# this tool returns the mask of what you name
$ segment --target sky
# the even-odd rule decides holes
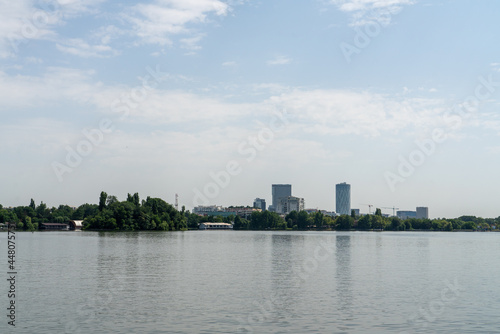
[[[4,206],[28,205],[31,199],[53,206],[97,203],[101,190],[124,201],[128,193],[161,198],[173,204],[178,193],[179,205],[191,209],[197,205],[252,205],[254,198],[264,198],[271,204],[271,184],[292,184],[292,195],[305,198],[306,207],[335,211],[335,183],[351,183],[351,206],[368,213],[368,206],[414,210],[418,206],[428,206],[431,218],[468,215],[500,217],[499,192],[500,140],[500,26],[498,1],[392,0],[152,0],[148,1],[66,0],[0,0],[0,185],[0,203]]]

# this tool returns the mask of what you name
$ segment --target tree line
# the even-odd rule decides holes
[[[500,217],[494,218],[484,218],[472,216],[462,216],[458,218],[450,219],[441,218],[433,219],[421,219],[413,218],[402,220],[397,217],[384,217],[378,209],[375,214],[369,215],[355,216],[354,211],[349,215],[343,215],[332,217],[319,212],[308,213],[305,211],[292,211],[283,218],[276,213],[267,211],[261,212],[254,212],[248,220],[237,217],[231,218],[234,222],[234,229],[245,230],[261,230],[265,229],[278,230],[369,230],[403,231],[418,230],[441,231],[466,230],[493,230],[499,227],[500,223]]]
[[[375,214],[358,216],[352,211],[351,215],[344,215],[332,217],[319,212],[293,211],[283,217],[274,212],[266,211],[260,212],[256,211],[245,218],[236,215],[224,217],[220,216],[202,216],[192,213],[183,206],[179,212],[170,204],[159,198],[148,198],[141,200],[138,193],[127,195],[126,201],[119,201],[116,196],[110,196],[105,192],[101,192],[98,204],[84,204],[75,209],[67,205],[49,208],[42,202],[37,206],[32,198],[29,205],[10,208],[3,208],[0,204],[0,224],[15,223],[18,230],[34,231],[39,229],[43,223],[57,223],[66,224],[71,220],[83,220],[83,230],[118,230],[123,231],[146,230],[173,231],[198,229],[201,222],[224,222],[233,224],[234,230],[375,230],[400,231],[421,230],[442,231],[465,230],[492,230],[500,226],[500,217],[494,218],[484,218],[472,216],[463,216],[452,219],[439,218],[435,219],[419,219],[413,218],[402,220],[397,217],[386,217],[382,215],[380,209],[376,210]]]

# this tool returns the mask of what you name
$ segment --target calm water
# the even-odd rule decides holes
[[[169,233],[125,233],[69,232],[19,233],[17,243],[17,325],[15,330],[7,325],[6,310],[8,303],[6,278],[1,280],[0,306],[3,311],[0,333],[290,333],[500,333],[500,233],[385,233],[189,231]],[[1,233],[1,238],[2,276],[7,277],[6,233]]]

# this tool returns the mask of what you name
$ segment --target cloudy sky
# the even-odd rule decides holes
[[[292,183],[293,194],[305,198],[307,208],[335,209],[335,183],[346,182],[352,184],[352,206],[368,212],[368,205],[414,210],[416,206],[428,206],[431,217],[454,217],[467,214],[489,217],[499,217],[500,161],[500,26],[498,1],[398,0],[156,0],[140,1],[72,0],[12,1],[0,0],[0,157],[1,204],[5,206],[29,205],[30,197],[50,205],[96,203],[102,190],[123,200],[129,192],[160,197],[173,204],[177,192],[180,204],[190,209],[196,204],[251,205],[256,196],[271,202],[271,183]]]

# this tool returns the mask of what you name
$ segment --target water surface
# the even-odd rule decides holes
[[[500,266],[497,258],[500,253],[500,233],[335,232],[189,231],[185,232],[42,232],[17,234],[17,325],[14,331],[7,323],[5,314],[0,324],[1,333],[281,333],[500,333],[500,284]],[[6,279],[2,279],[0,307],[5,310],[8,304]],[[3,274],[7,276],[6,234],[0,234],[4,257]]]

